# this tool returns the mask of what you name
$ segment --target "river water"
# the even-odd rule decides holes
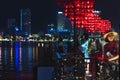
[[[26,73],[30,73],[26,75],[28,75],[28,77],[32,78],[33,75],[32,74],[34,71],[34,66],[38,65],[41,66],[49,66],[53,65],[53,63],[52,59],[54,54],[53,54],[55,50],[54,45],[54,43],[48,42],[39,42],[41,43],[35,42],[19,42],[15,41],[17,42],[0,42],[0,80],[2,79],[3,80],[8,80],[12,79],[11,77],[15,78],[13,77],[17,76],[14,74],[19,74],[19,78],[20,77],[25,75],[21,75],[23,74]],[[22,73],[22,74],[20,74],[18,73]],[[9,77],[8,75],[9,73]],[[16,80],[18,80],[17,78]],[[20,80],[22,80],[21,78]]]

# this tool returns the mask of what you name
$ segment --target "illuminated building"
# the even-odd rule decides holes
[[[69,19],[64,15],[63,16],[63,12],[59,11],[57,15],[57,32],[61,34],[59,35],[63,34],[64,35],[68,35],[69,33],[69,36],[71,32],[72,34],[72,29],[73,31],[72,26]]]
[[[28,8],[24,8],[26,9],[21,9],[20,12],[20,30],[26,35],[32,34],[31,33],[31,10]]]
[[[79,28],[84,28],[89,32],[99,31],[100,32],[103,34],[105,34],[111,27],[111,22],[108,20],[101,19],[100,15],[99,15],[98,11],[94,11],[94,0],[55,0],[57,1],[57,5],[60,6],[62,6],[63,11],[64,15],[68,17],[71,22],[72,25],[76,25],[78,29]]]
[[[9,18],[7,22],[8,32],[10,34],[17,34],[18,30],[19,32],[19,27],[17,27],[16,19],[14,18]]]

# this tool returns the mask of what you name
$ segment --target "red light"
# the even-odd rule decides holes
[[[111,22],[109,20],[105,20],[101,19],[102,18],[98,15],[100,14],[95,14],[94,11],[94,0],[56,0],[59,5],[60,3],[63,7],[63,11],[65,12],[64,15],[68,17],[71,21],[72,26],[74,23],[75,18],[76,20],[76,24],[78,28],[81,28],[82,27],[87,29],[89,33],[90,31],[93,32],[96,30],[97,30],[104,34],[106,32],[111,28]],[[82,26],[81,24],[82,22]]]

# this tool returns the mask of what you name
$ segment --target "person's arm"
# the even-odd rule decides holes
[[[116,42],[116,49],[115,47],[117,55],[114,56],[107,60],[110,61],[111,61],[119,59],[119,42]]]
[[[119,59],[118,61],[119,55],[117,55],[107,60],[109,61],[109,62],[114,64],[119,65]]]
[[[119,57],[119,55],[117,55],[113,57],[107,60],[110,61],[117,60]]]

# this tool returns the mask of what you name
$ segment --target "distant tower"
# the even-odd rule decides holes
[[[16,23],[16,19],[14,18],[9,18],[7,22],[7,25],[9,34],[12,34],[13,33],[15,28],[17,24]]]
[[[27,35],[31,34],[31,10],[28,8],[24,8],[26,9],[21,9],[20,12],[20,29],[23,33],[24,32],[25,35]]]
[[[9,20],[8,18],[8,24],[7,22],[8,26],[7,24],[8,28],[8,29],[12,27],[16,26],[16,19],[14,18],[10,18]]]

